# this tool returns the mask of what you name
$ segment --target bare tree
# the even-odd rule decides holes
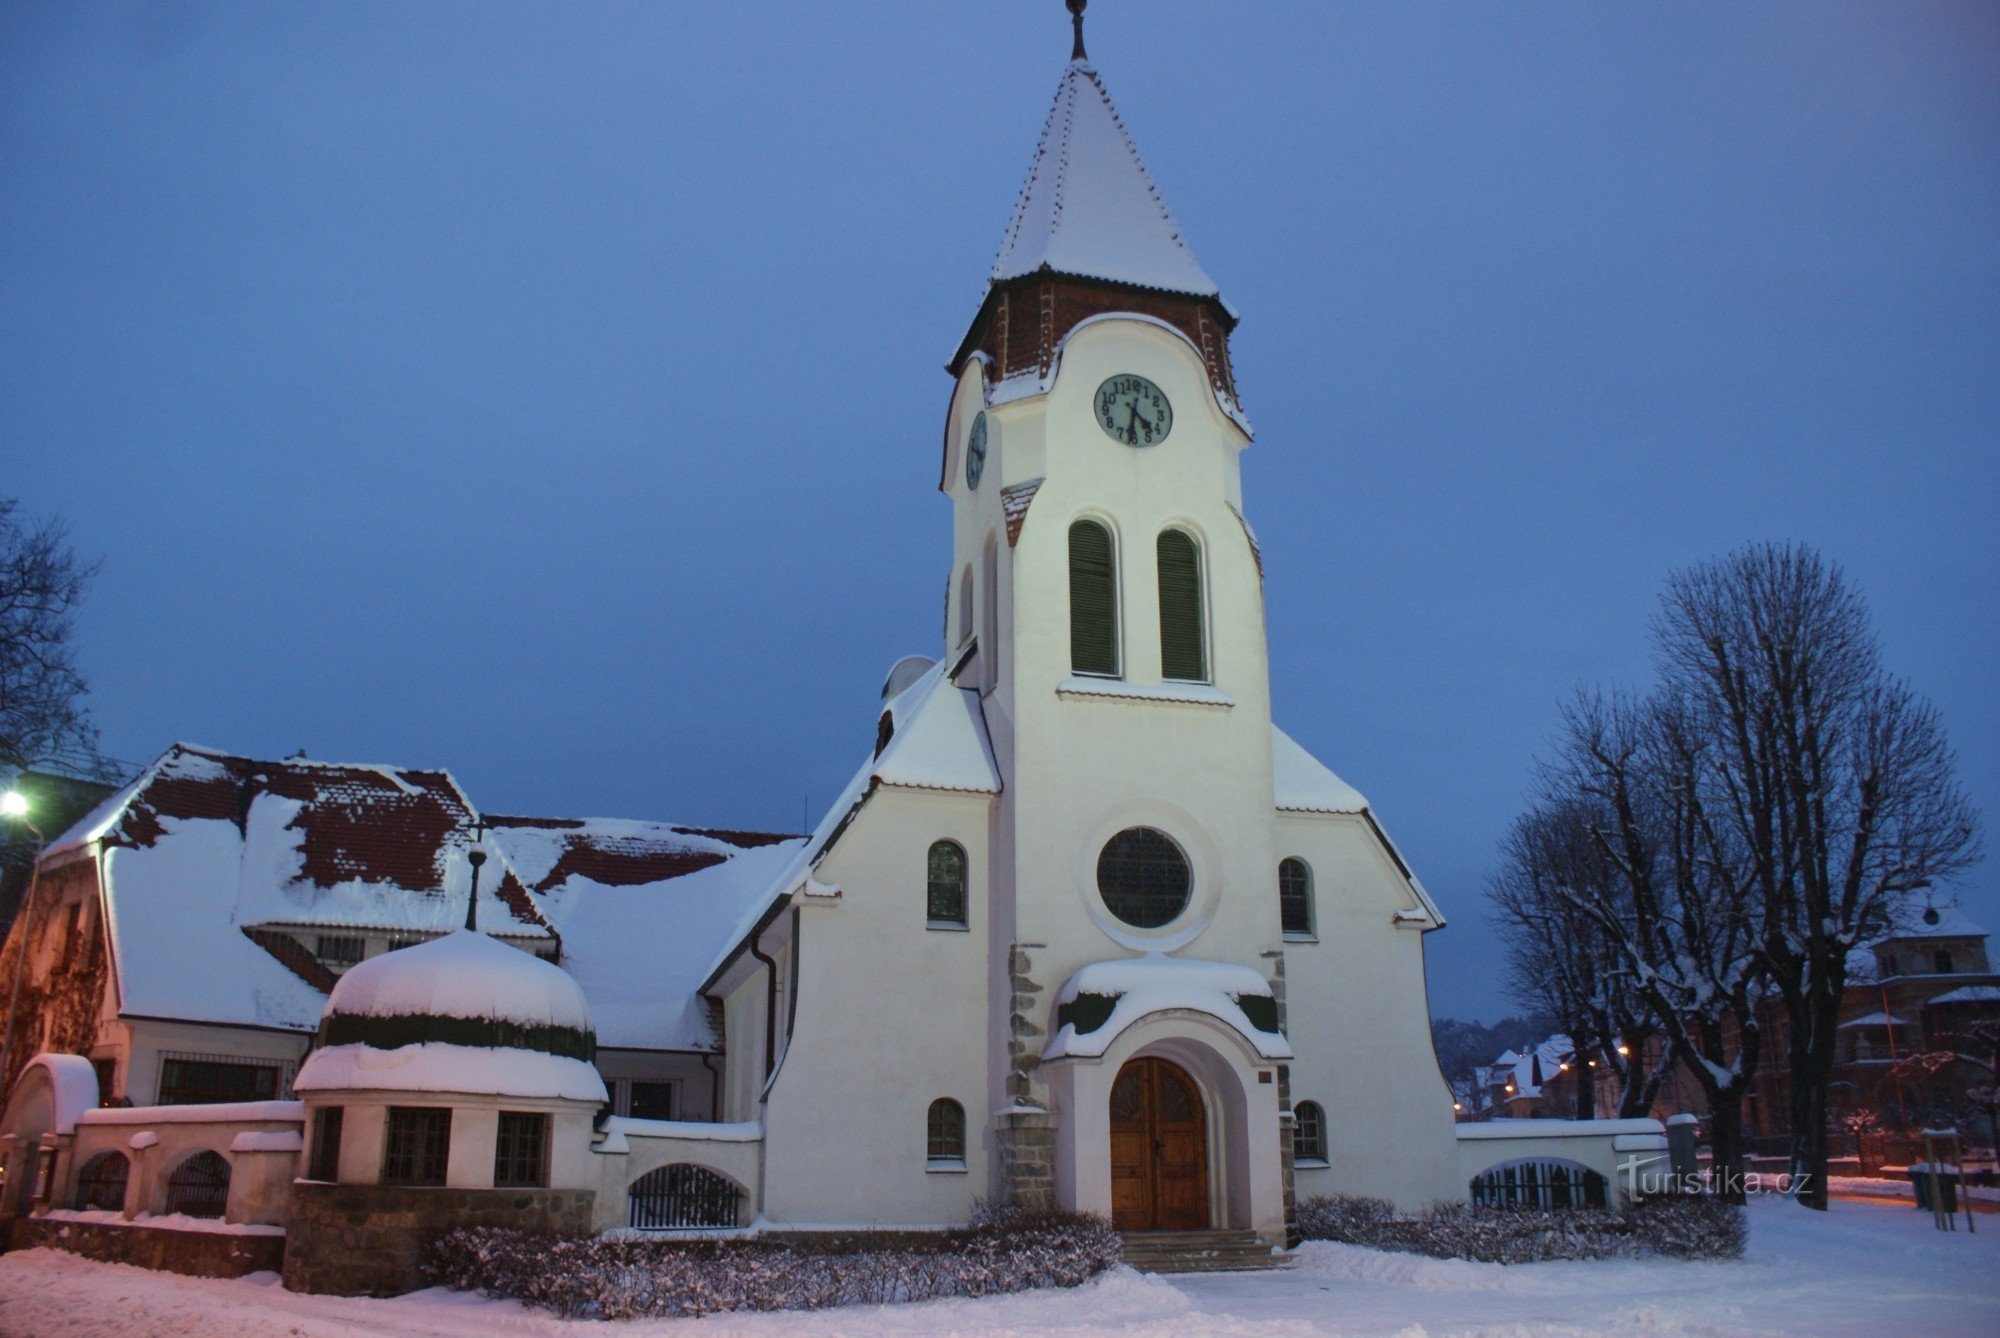
[[[79,561],[70,549],[63,525],[49,520],[31,528],[16,520],[17,501],[0,497],[0,764],[19,770],[47,766],[89,777],[106,773],[96,747],[96,730],[82,701],[89,689],[74,660],[73,614],[97,568]]]
[[[1864,602],[1837,567],[1803,545],[1758,545],[1671,576],[1654,629],[1662,692],[1684,703],[1683,715],[1700,744],[1694,783],[1715,842],[1738,856],[1756,910],[1759,965],[1786,1009],[1793,1183],[1807,1206],[1826,1207],[1827,1101],[1849,952],[1882,932],[1902,896],[1966,868],[1978,858],[1977,822],[1954,777],[1954,762],[1938,712],[1883,669]]]
[[[1593,915],[1578,908],[1582,899],[1616,907],[1623,897],[1619,876],[1594,840],[1589,813],[1573,803],[1536,807],[1517,819],[1503,845],[1502,865],[1489,888],[1507,950],[1511,993],[1518,1002],[1557,1019],[1575,1047],[1577,1086],[1574,1119],[1594,1116],[1599,1073],[1618,1081],[1620,1118],[1644,1116],[1672,1064],[1670,1052],[1649,1070],[1646,1056],[1660,1029],[1652,1005]]]

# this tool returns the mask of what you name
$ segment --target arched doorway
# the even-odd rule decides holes
[[[1206,1124],[1199,1090],[1186,1072],[1166,1060],[1148,1057],[1132,1060],[1120,1070],[1110,1096],[1110,1138],[1113,1222],[1122,1231],[1200,1230],[1210,1226]]]

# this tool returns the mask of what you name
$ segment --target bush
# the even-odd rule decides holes
[[[1303,1237],[1441,1258],[1513,1264],[1555,1260],[1660,1257],[1692,1259],[1741,1257],[1747,1234],[1741,1210],[1701,1195],[1651,1197],[1624,1211],[1440,1204],[1418,1218],[1401,1218],[1383,1199],[1313,1197],[1298,1204],[1298,1224]]]
[[[502,1228],[462,1228],[442,1236],[433,1246],[427,1272],[440,1285],[513,1299],[572,1318],[684,1317],[739,1310],[807,1310],[834,1306],[991,1295],[1034,1288],[1078,1285],[1117,1262],[1121,1240],[1108,1221],[1090,1215],[982,1208],[969,1227],[918,1238],[902,1235],[892,1247],[867,1243],[865,1237],[844,1238],[833,1251],[757,1240],[697,1241],[660,1238],[562,1237]]]

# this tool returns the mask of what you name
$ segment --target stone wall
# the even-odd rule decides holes
[[[275,1233],[249,1234],[185,1230],[43,1218],[16,1219],[11,1230],[11,1249],[44,1247],[65,1250],[91,1259],[203,1277],[239,1277],[254,1272],[279,1270],[287,1247],[284,1235]]]
[[[595,1195],[590,1190],[418,1188],[300,1181],[295,1186],[282,1277],[288,1290],[349,1295],[396,1295],[428,1285],[422,1273],[427,1248],[436,1237],[455,1227],[491,1226],[579,1235],[590,1232]]]

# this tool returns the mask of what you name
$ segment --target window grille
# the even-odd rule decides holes
[[[734,1185],[715,1173],[687,1163],[658,1168],[633,1183],[628,1193],[628,1226],[643,1230],[675,1230],[734,1227],[738,1224],[740,1195]]]
[[[440,1186],[444,1184],[449,1151],[451,1113],[448,1108],[408,1108],[390,1107],[382,1178],[384,1183],[417,1186]]]
[[[1069,529],[1069,585],[1072,661],[1073,673],[1116,676],[1119,672],[1116,620],[1115,566],[1110,531],[1099,522],[1078,519]]]
[[[289,1088],[290,1064],[250,1062],[239,1057],[185,1053],[170,1053],[162,1055],[158,1099],[160,1105],[204,1104],[281,1099]]]
[[[365,954],[365,939],[353,936],[318,935],[315,942],[315,957],[323,964],[331,968],[343,969],[363,961]]]
[[[927,1159],[931,1162],[947,1162],[962,1163],[965,1158],[966,1141],[964,1112],[960,1103],[948,1098],[940,1098],[930,1103],[927,1122]]]
[[[345,1108],[336,1106],[318,1108],[315,1112],[312,1158],[307,1179],[331,1183],[337,1182]]]
[[[927,919],[930,924],[962,927],[967,924],[967,907],[966,884],[967,860],[963,848],[950,840],[940,840],[930,845],[927,862]]]
[[[1308,865],[1302,859],[1286,858],[1279,866],[1281,929],[1286,936],[1310,937],[1314,932],[1311,873]]]
[[[1174,920],[1186,907],[1191,895],[1191,870],[1181,849],[1166,835],[1152,828],[1130,828],[1115,835],[1103,848],[1097,866],[1098,887],[1107,908],[1121,921],[1139,928],[1158,928]]]
[[[1472,1198],[1476,1204],[1535,1207],[1549,1209],[1606,1207],[1606,1177],[1577,1163],[1553,1160],[1538,1161],[1524,1160],[1493,1167],[1472,1181]]]
[[[1301,1101],[1294,1107],[1294,1157],[1296,1162],[1324,1162],[1327,1158],[1325,1117],[1320,1104],[1310,1101]]]
[[[119,1152],[105,1152],[91,1158],[80,1171],[77,1182],[75,1207],[79,1209],[123,1210],[130,1167],[129,1159]]]
[[[1169,680],[1203,682],[1209,677],[1205,653],[1199,547],[1191,536],[1180,530],[1165,530],[1158,537],[1156,544],[1161,645],[1162,677]]]
[[[202,1151],[187,1159],[169,1177],[165,1212],[203,1218],[220,1218],[225,1212],[230,1180],[230,1168],[224,1157],[213,1151]]]
[[[632,1118],[658,1120],[669,1120],[673,1118],[672,1111],[673,1084],[666,1082],[633,1081],[629,1084],[628,1113]]]
[[[499,1115],[495,1150],[494,1183],[496,1187],[544,1187],[547,1183],[547,1151],[549,1120],[548,1114],[501,1111]]]

